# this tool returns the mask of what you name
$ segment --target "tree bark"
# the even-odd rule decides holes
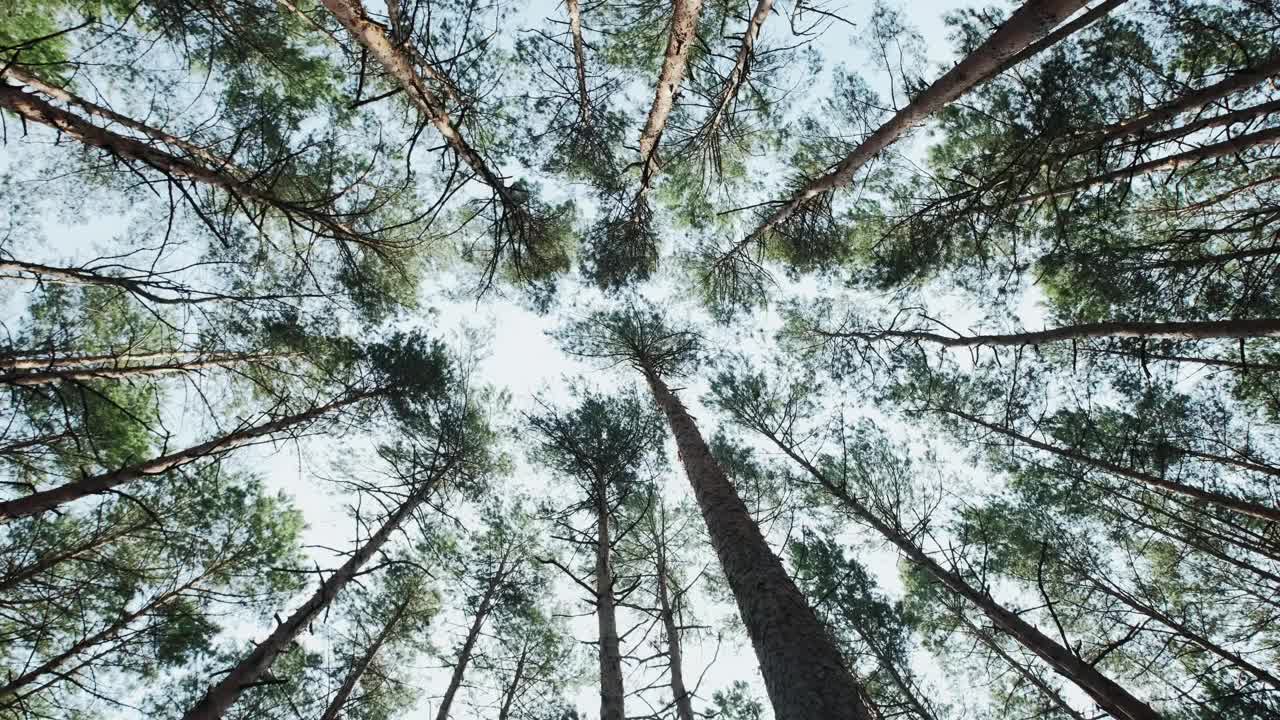
[[[17,87],[0,82],[0,108],[8,109],[26,120],[50,127],[89,146],[99,148],[119,157],[137,161],[171,178],[181,178],[218,188],[275,209],[292,218],[303,218],[335,237],[363,244],[371,244],[369,240],[342,223],[323,213],[276,197],[234,177],[229,173],[209,168],[195,161],[176,156],[137,140],[102,129]]]
[[[987,40],[936,81],[861,143],[832,169],[820,177],[809,182],[781,204],[728,253],[734,254],[761,237],[811,199],[849,184],[858,170],[911,129],[972,88],[982,83],[1008,59],[1047,33],[1086,4],[1086,0],[1030,0],[1015,11]]]
[[[1076,684],[1102,708],[1119,720],[1161,720],[1157,712],[1085,661],[997,602],[986,593],[970,585],[963,577],[944,568],[899,530],[880,518],[859,500],[831,481],[817,468],[782,439],[763,427],[754,428],[769,439],[785,454],[798,464],[856,516],[894,545],[911,561],[952,591],[981,610],[997,628],[1008,634],[1051,667],[1057,673]]]
[[[474,618],[452,670],[449,682],[436,715],[436,720],[448,720],[450,710],[457,693],[461,686],[473,654],[475,645],[492,608],[493,600],[505,576],[507,558],[505,554],[495,573],[487,584]]]
[[[609,527],[610,516],[604,491],[603,483],[598,483],[597,496],[596,589],[596,599],[599,639],[599,662],[601,709],[600,720],[625,720],[624,702],[625,698],[621,662],[620,642],[618,638],[613,576],[611,564],[611,543]]]
[[[402,618],[412,600],[412,596],[406,596],[396,607],[392,614],[372,643],[345,678],[342,684],[321,716],[319,720],[338,720],[341,711],[354,690],[357,683],[366,671],[379,651]]]
[[[575,62],[575,69],[578,88],[579,124],[585,127],[590,125],[592,121],[587,81],[585,41],[583,37],[580,6],[578,0],[565,0],[566,10],[569,17],[569,23]]]
[[[0,384],[29,387],[66,382],[77,382],[97,380],[110,380],[181,373],[196,372],[200,370],[224,367],[261,360],[279,358],[273,355],[243,354],[208,355],[198,360],[149,365],[67,369],[25,373],[13,373],[0,375]]]
[[[227,159],[218,156],[205,148],[161,130],[150,126],[80,97],[64,89],[49,84],[15,66],[8,66],[0,70],[0,77],[11,79],[65,104],[77,107],[88,114],[97,116],[180,150],[221,172],[227,172],[241,180],[252,175],[240,169]]]
[[[664,536],[658,543],[656,550],[659,559],[656,567],[658,588],[657,592],[661,617],[668,640],[668,661],[671,686],[678,720],[694,720],[691,699],[684,682],[683,670],[682,644],[679,628],[671,602],[668,579]]]
[[[696,39],[697,24],[703,0],[674,0],[671,21],[671,28],[656,86],[654,99],[640,136],[641,180],[642,192],[651,186],[659,171],[657,152],[661,136],[674,105],[674,100],[687,70],[688,55]]]
[[[350,558],[322,583],[313,595],[281,624],[219,682],[210,688],[200,701],[184,714],[183,720],[219,720],[235,702],[244,690],[259,680],[270,667],[277,656],[288,648],[296,638],[329,604],[362,567],[387,541],[397,529],[428,497],[440,478],[452,469],[454,462],[451,460],[417,489],[393,512],[379,529]]]
[[[754,58],[755,44],[764,23],[770,15],[775,0],[758,0],[753,13],[741,37],[735,63],[726,78],[715,106],[702,125],[700,135],[711,136],[718,132],[749,73],[751,63]]]
[[[778,719],[866,720],[869,716],[859,688],[839,651],[777,557],[772,552],[740,497],[713,456],[681,402],[655,373],[646,368],[645,375],[657,405],[664,411],[720,563],[733,593],[758,658],[767,690]]]
[[[0,261],[0,272],[24,273],[33,277],[27,278],[18,275],[18,279],[29,279],[36,282],[50,282],[74,285],[96,285],[120,288],[140,299],[158,304],[175,305],[192,305],[223,301],[237,301],[246,302],[291,299],[316,296],[308,293],[252,295],[232,295],[209,291],[196,290],[168,280],[153,280],[107,275],[85,268],[51,266],[14,260]]]
[[[969,628],[976,638],[1000,657],[1022,677],[1035,687],[1052,703],[1074,720],[1086,720],[1079,712],[1070,706],[1057,690],[1049,685],[1032,670],[1013,657],[1000,646],[998,641],[986,631],[975,624],[958,608],[952,608],[953,613],[958,617],[965,626]]]
[[[218,453],[242,446],[304,422],[316,419],[329,412],[386,392],[381,390],[357,393],[315,408],[224,435],[204,443],[117,470],[85,478],[19,498],[0,503],[0,522],[37,514],[86,496],[105,493],[122,484],[145,477],[156,475]]]
[[[503,693],[503,701],[500,707],[497,720],[508,720],[513,705],[523,678],[524,669],[527,662],[529,649],[527,644],[522,647],[520,656],[513,674],[513,679]]]
[[[982,78],[981,82],[985,82],[996,77],[1015,66],[1045,50],[1108,14],[1117,7],[1123,4],[1128,0],[1107,0],[1088,10],[1075,19],[1060,26],[1048,34],[1009,57]]]
[[[0,359],[0,369],[11,370],[46,370],[109,363],[132,362],[151,362],[201,357],[199,353],[178,351],[170,352],[156,352],[134,353],[125,351],[121,353],[73,356],[38,355],[28,354]]]
[[[1123,477],[1134,480],[1149,486],[1271,522],[1280,522],[1280,509],[1274,508],[1176,482],[1091,457],[1081,452],[1044,443],[1005,427],[988,422],[976,416],[948,407],[937,410],[968,421],[979,426],[1011,438],[1031,447]]]
[[[990,334],[953,337],[925,331],[901,330],[829,331],[814,328],[813,333],[826,338],[846,338],[872,341],[888,338],[925,341],[948,347],[1003,346],[1017,347],[1069,340],[1096,338],[1134,338],[1187,341],[1227,338],[1247,338],[1280,337],[1280,319],[1265,318],[1211,321],[1159,322],[1106,322],[1078,324],[1039,331],[1005,334]]]
[[[1107,172],[1053,189],[1014,198],[1011,202],[1015,204],[1025,204],[1068,195],[1120,180],[1128,180],[1138,176],[1155,172],[1175,169],[1200,161],[1231,155],[1253,147],[1269,146],[1280,143],[1280,127],[1274,127],[1238,136],[1229,140],[1196,148],[1174,155],[1155,159]]]

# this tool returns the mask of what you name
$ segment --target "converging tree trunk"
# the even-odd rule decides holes
[[[669,585],[664,537],[655,549],[656,556],[657,594],[659,602],[659,610],[667,639],[667,649],[670,680],[678,720],[695,720],[690,696],[684,682],[683,657],[680,628],[677,620]]]
[[[330,603],[334,598],[404,522],[429,496],[441,477],[449,472],[454,464],[452,460],[447,462],[410,494],[400,506],[396,508],[379,529],[341,566],[322,582],[314,594],[267,637],[256,645],[253,651],[238,664],[216,684],[183,716],[183,720],[218,720],[235,702],[244,691],[258,681],[271,666],[277,656],[288,648],[296,638]]]
[[[1002,334],[984,334],[964,336],[949,336],[927,331],[907,330],[837,330],[831,331],[813,328],[812,332],[820,337],[856,339],[869,342],[886,339],[917,340],[949,347],[1004,346],[1017,347],[1063,341],[1096,338],[1138,338],[1142,339],[1188,341],[1228,338],[1253,338],[1280,337],[1280,319],[1265,318],[1212,321],[1154,322],[1108,322],[1086,323],[1030,332]]]
[[[397,605],[379,633],[364,653],[353,666],[321,716],[319,720],[338,720],[341,712],[354,691],[357,684],[370,665],[381,648],[395,629],[413,600],[413,596],[407,594]]]
[[[350,394],[340,399],[312,409],[230,433],[192,447],[113,471],[88,477],[9,501],[0,502],[0,520],[10,520],[43,512],[71,501],[92,495],[105,493],[125,483],[164,472],[247,444],[309,421],[317,419],[332,411],[384,393],[385,389]]]
[[[660,139],[674,105],[674,101],[687,70],[689,52],[696,41],[697,24],[703,0],[674,0],[669,35],[655,90],[655,96],[640,136],[641,186],[643,193],[650,187],[659,170],[658,149]]]
[[[868,720],[869,716],[861,692],[841,654],[763,536],[750,513],[712,454],[684,406],[655,372],[644,371],[655,401],[665,414],[718,557],[759,660],[769,696],[779,718],[847,720]]]
[[[508,570],[509,548],[508,553],[503,555],[496,570],[487,583],[468,631],[450,674],[450,678],[436,715],[436,720],[448,720],[456,694],[461,687],[484,625],[493,609],[495,597],[504,581]]]
[[[235,354],[210,354],[195,360],[147,365],[65,369],[23,373],[0,374],[0,384],[27,387],[66,382],[78,382],[96,380],[112,380],[195,372],[206,369],[220,368],[273,359],[280,356],[239,353]]]
[[[600,481],[597,496],[596,586],[596,599],[599,639],[599,658],[601,709],[601,720],[625,720],[625,696],[622,672],[620,644],[617,627],[613,574],[611,559],[612,546],[609,527],[610,517],[604,483]]]

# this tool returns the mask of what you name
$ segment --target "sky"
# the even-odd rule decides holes
[[[564,403],[566,383],[576,377],[606,388],[620,382],[619,371],[602,370],[564,356],[547,333],[560,325],[565,315],[538,316],[510,298],[488,297],[481,302],[454,296],[454,286],[464,279],[446,276],[443,283],[426,282],[423,305],[436,309],[429,322],[437,336],[460,337],[466,328],[478,329],[486,339],[479,377],[511,392],[513,414],[530,408],[534,396]],[[290,494],[307,517],[306,543],[333,545],[335,537],[352,537],[352,527],[341,498],[325,492],[314,476],[317,469],[304,444],[282,443],[277,447],[259,446],[239,452],[236,461],[259,468],[269,485]],[[41,199],[50,206],[42,226],[44,241],[14,242],[30,259],[57,262],[85,260],[96,256],[105,239],[126,237],[130,228],[122,217],[97,213],[76,217],[52,208],[53,200]],[[820,77],[795,87],[792,103],[801,108],[830,91],[830,72],[839,64],[862,70],[872,63],[855,38],[868,22],[872,4],[849,0],[841,7],[825,6],[851,20],[855,27],[835,23],[817,44],[827,60]],[[697,643],[685,649],[690,674],[708,667],[700,694],[706,701],[713,691],[739,679],[750,679],[759,688],[756,662],[749,645],[739,640],[720,647],[713,666],[710,657],[718,650],[713,642]],[[977,3],[928,1],[905,4],[906,15],[923,37],[923,47],[935,77],[953,57],[941,18],[945,12]],[[779,320],[775,310],[767,310],[756,319],[756,329],[738,337],[714,336],[716,347],[735,347],[760,358],[772,353],[772,334]],[[544,471],[533,466],[515,448],[516,470],[513,482],[535,496],[554,492]],[[719,424],[699,400],[707,387],[702,380],[689,382],[682,395],[708,438]],[[8,281],[0,283],[0,305],[6,319],[18,318],[28,286]],[[870,565],[890,591],[898,587],[895,557],[885,550],[872,550]],[[650,284],[643,291],[651,300],[667,303],[683,316],[688,305],[672,285]],[[580,287],[570,294],[568,315],[584,315],[603,303],[597,292]],[[522,12],[519,22],[526,26],[562,12],[557,2],[533,2]],[[178,403],[169,409],[171,427],[180,433],[195,434],[189,405]],[[940,309],[959,326],[980,316],[979,309],[953,303]],[[595,689],[588,682],[576,697],[584,717],[594,716],[599,708]],[[674,459],[666,490],[672,498],[687,494],[687,486]],[[713,624],[725,621],[732,608],[710,604],[695,609]],[[594,638],[594,619],[584,617],[573,626],[580,639]],[[0,150],[0,170],[24,174],[13,162],[21,156]],[[423,680],[432,695],[443,687],[445,672],[436,672]],[[1032,324],[1038,313],[1034,295],[1022,307],[1022,316]],[[888,79],[879,73],[867,77],[881,92],[887,90]],[[557,590],[570,603],[574,588],[562,581]],[[444,645],[451,616],[437,624]],[[789,293],[819,292],[816,287],[788,286]],[[910,140],[914,153],[924,146],[922,137]],[[247,625],[240,632],[252,637],[257,629]],[[421,707],[425,711],[434,707],[429,696]],[[647,82],[641,77],[635,86],[643,92]],[[921,667],[926,674],[936,674],[937,668]]]

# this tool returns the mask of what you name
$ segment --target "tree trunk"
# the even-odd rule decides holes
[[[1280,523],[1280,509],[1274,508],[1187,485],[1090,457],[1081,452],[1045,443],[1007,428],[986,421],[976,416],[949,407],[936,410],[967,420],[972,423],[1016,440],[1031,447],[1086,465],[1160,489],[1264,520]]]
[[[825,338],[846,338],[873,341],[889,338],[924,341],[948,347],[1005,346],[1017,347],[1069,340],[1096,338],[1138,338],[1156,340],[1188,341],[1227,338],[1249,338],[1280,337],[1280,319],[1265,318],[1211,321],[1157,322],[1110,322],[1086,323],[1024,333],[974,335],[952,337],[931,332],[906,330],[828,331],[814,328],[813,333]]]
[[[458,131],[440,100],[419,76],[408,54],[389,38],[383,26],[370,19],[359,0],[321,0],[324,6],[352,36],[397,82],[424,118],[433,125],[453,151],[500,199],[505,207],[514,209],[522,205],[512,195],[500,176],[467,141]]]
[[[1086,4],[1086,0],[1030,0],[1019,8],[982,44],[936,81],[861,143],[832,169],[825,174],[811,181],[782,203],[729,253],[737,252],[762,236],[812,198],[850,184],[857,171],[908,131],[987,78],[1009,58],[1052,30],[1056,26]]]
[[[618,636],[611,561],[611,542],[609,528],[609,514],[603,484],[599,483],[597,489],[597,524],[596,563],[596,597],[599,639],[599,662],[601,709],[600,720],[625,720],[624,703],[625,698],[621,663],[620,642]]]
[[[527,643],[523,646],[514,672],[512,681],[504,691],[502,703],[500,707],[497,720],[508,720],[512,706],[519,690],[528,656],[529,650]]]
[[[401,525],[428,497],[441,477],[452,469],[455,462],[451,460],[417,489],[393,512],[379,529],[350,558],[322,583],[313,595],[281,624],[219,682],[208,690],[204,697],[183,715],[183,720],[219,720],[235,702],[244,690],[259,680],[270,667],[277,656],[288,648],[307,625],[311,623]]]
[[[911,561],[952,591],[981,610],[997,628],[1008,634],[1051,667],[1056,672],[1076,684],[1102,708],[1119,720],[1161,720],[1156,711],[1069,650],[1042,633],[1019,616],[1000,605],[986,593],[973,587],[961,576],[945,569],[900,531],[880,518],[860,501],[830,481],[813,465],[780,438],[760,427],[755,427],[784,453],[800,465],[858,518],[873,528],[894,545]]]
[[[477,608],[476,614],[465,638],[451,673],[450,680],[436,715],[436,720],[448,720],[452,704],[461,686],[474,651],[475,645],[492,608],[493,599],[500,585],[505,578],[506,556],[504,556],[497,569],[486,586],[485,591]]]
[[[893,683],[905,699],[907,704],[918,714],[921,720],[938,720],[936,714],[926,706],[917,693],[917,689],[913,683],[899,671],[893,658],[889,656],[869,632],[862,626],[851,623],[853,630],[858,636],[869,648],[879,664],[879,668],[888,673]]]
[[[234,177],[228,173],[206,167],[198,162],[173,155],[134,139],[98,127],[33,95],[23,92],[21,88],[0,83],[0,108],[8,109],[26,120],[50,127],[89,146],[99,148],[119,157],[137,161],[171,178],[185,179],[222,189],[240,197],[258,202],[273,208],[290,217],[304,218],[335,237],[365,244],[370,241],[344,224],[320,212],[276,197]]]
[[[10,520],[39,513],[86,496],[105,493],[122,484],[148,476],[152,476],[252,442],[301,423],[316,419],[329,412],[385,392],[380,390],[357,393],[303,412],[230,433],[201,444],[117,470],[85,478],[19,498],[0,503],[0,520]]]
[[[770,15],[775,0],[758,0],[753,13],[742,35],[734,65],[726,77],[717,102],[700,129],[700,135],[711,136],[717,133],[724,122],[750,70],[750,66],[754,58],[755,44],[764,23]]]
[[[668,658],[670,681],[678,720],[694,720],[691,699],[684,682],[683,672],[682,646],[679,628],[671,602],[668,579],[665,549],[660,543],[665,542],[665,537],[659,541],[657,571],[659,609],[668,641]]]
[[[200,353],[174,351],[172,352],[157,352],[137,353],[125,352],[113,354],[70,356],[39,355],[27,354],[20,356],[0,358],[0,369],[11,370],[44,370],[110,363],[133,362],[150,362],[195,359],[200,357]]]
[[[1086,720],[1079,712],[1070,706],[1057,690],[1049,685],[1032,670],[1013,657],[1000,646],[998,641],[986,631],[975,624],[966,616],[960,608],[952,608],[953,612],[972,633],[976,638],[1000,657],[1023,678],[1036,688],[1052,703],[1074,720]]]
[[[1274,127],[1243,135],[1225,141],[1192,149],[1175,155],[1155,159],[1107,172],[1053,189],[1014,198],[1011,202],[1015,204],[1025,204],[1068,195],[1120,180],[1128,180],[1138,176],[1155,172],[1175,169],[1197,162],[1235,154],[1249,148],[1267,146],[1280,143],[1280,127]]]
[[[149,514],[144,521],[119,527],[113,527],[108,531],[94,536],[90,539],[63,551],[45,555],[29,565],[10,571],[0,578],[0,592],[11,589],[44,572],[62,563],[90,551],[95,550],[129,534],[148,527],[154,522]]]
[[[77,382],[97,380],[109,380],[192,372],[281,357],[272,355],[245,354],[208,355],[198,360],[151,365],[55,370],[27,373],[13,373],[0,375],[0,384],[28,387],[67,382]]]
[[[1144,353],[1094,348],[1084,348],[1086,352],[1124,357],[1141,360],[1154,360],[1205,365],[1213,367],[1224,367],[1245,371],[1254,370],[1266,372],[1280,372],[1280,364],[1256,363],[1231,359],[1169,355],[1153,353]]]
[[[985,82],[996,77],[1015,66],[1062,41],[1062,40],[1096,21],[1127,1],[1128,0],[1107,0],[1088,10],[1075,19],[1058,27],[1058,28],[1009,57],[982,78],[980,82]]]
[[[377,653],[400,621],[413,598],[407,595],[397,606],[388,620],[373,642],[347,675],[338,690],[320,718],[320,720],[338,720],[341,711],[354,690],[357,683],[372,662]]]
[[[669,35],[655,90],[655,96],[640,136],[639,144],[641,163],[641,187],[643,192],[650,187],[659,170],[658,151],[659,142],[674,104],[675,97],[687,71],[688,54],[696,41],[697,24],[703,0],[674,0]]]
[[[590,125],[592,121],[592,115],[589,98],[587,81],[585,44],[582,33],[581,12],[578,0],[565,0],[566,10],[569,17],[569,23],[575,62],[576,77],[578,88],[579,124],[585,127]]]
[[[753,644],[776,716],[785,719],[864,720],[870,717],[862,699],[862,691],[845,665],[842,655],[762,535],[740,497],[713,456],[681,402],[654,372],[644,371],[655,400],[665,414],[725,576],[737,601],[741,616]]]
[[[8,66],[0,70],[0,77],[11,79],[63,103],[77,107],[88,114],[97,116],[180,150],[201,161],[211,168],[227,172],[242,180],[252,175],[236,167],[227,159],[218,156],[205,148],[140,122],[82,98],[64,89],[49,84],[17,67]]]
[[[14,260],[0,261],[0,272],[24,273],[34,277],[28,278],[16,276],[20,279],[28,279],[38,282],[50,282],[74,285],[95,285],[120,288],[141,300],[170,305],[197,304],[221,301],[238,301],[271,300],[303,297],[307,294],[251,295],[237,296],[205,291],[199,291],[168,280],[152,280],[106,275],[84,268],[51,266]]]

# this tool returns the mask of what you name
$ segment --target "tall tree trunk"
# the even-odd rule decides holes
[[[239,169],[229,160],[218,156],[205,148],[159,129],[152,127],[102,106],[84,99],[62,88],[49,84],[17,67],[11,65],[0,70],[0,77],[6,78],[31,88],[51,98],[139,133],[151,139],[178,149],[203,162],[207,166],[243,180],[252,174]]]
[[[966,616],[960,608],[951,608],[953,612],[977,639],[1000,657],[1024,679],[1039,690],[1043,696],[1074,720],[1086,720],[1079,712],[1070,706],[1058,691],[1049,685],[1031,669],[1015,658],[1002,648],[996,638],[992,637],[990,633],[979,627]]]
[[[413,599],[411,595],[406,595],[395,608],[392,614],[366,651],[347,674],[342,684],[321,716],[319,720],[338,720],[339,715],[355,688],[357,683],[366,671],[378,652],[399,623]]]
[[[640,136],[639,144],[641,163],[641,193],[646,192],[659,172],[658,147],[669,116],[674,106],[674,100],[687,70],[688,55],[696,40],[697,24],[703,0],[674,0],[668,40],[655,89],[655,96]]]
[[[905,699],[907,704],[918,714],[921,720],[938,720],[936,715],[924,702],[919,696],[915,684],[899,670],[895,661],[880,645],[878,641],[862,625],[852,624],[853,630],[871,651],[879,664],[879,668],[888,673],[893,683]]]
[[[40,513],[71,501],[91,495],[105,493],[122,484],[148,476],[152,476],[249,443],[302,423],[319,418],[329,412],[386,392],[383,389],[357,393],[309,410],[227,434],[204,443],[117,470],[85,478],[19,498],[0,503],[0,520],[9,520]]]
[[[657,405],[664,411],[710,536],[756,653],[776,717],[789,719],[866,720],[869,716],[859,688],[839,651],[777,557],[772,552],[748,510],[708,448],[683,405],[656,373],[646,368],[645,375]]]
[[[625,720],[624,702],[625,698],[621,662],[620,642],[617,629],[609,524],[610,517],[603,483],[598,483],[597,496],[596,589],[596,598],[599,638],[599,666],[601,707],[600,720]]]
[[[1017,347],[1069,340],[1096,338],[1138,338],[1154,340],[1188,341],[1227,338],[1249,338],[1280,337],[1280,319],[1265,318],[1212,321],[1157,322],[1100,322],[1065,326],[1038,331],[1006,334],[985,334],[954,337],[926,331],[899,330],[831,331],[813,328],[812,332],[820,337],[857,339],[870,342],[887,338],[924,341],[948,347],[1005,346]]]
[[[200,353],[176,351],[168,352],[147,352],[137,353],[125,351],[120,353],[71,356],[66,356],[25,354],[18,356],[0,358],[0,369],[11,370],[45,370],[111,363],[132,362],[146,363],[150,362],[195,359],[201,357]]]
[[[494,574],[490,579],[482,596],[475,615],[453,667],[450,678],[436,715],[436,720],[448,720],[452,705],[458,691],[461,687],[466,671],[473,656],[475,645],[493,607],[493,601],[501,584],[505,579],[507,555],[504,555]]]
[[[1159,143],[1185,137],[1201,130],[1214,127],[1224,127],[1237,123],[1244,123],[1280,111],[1280,99],[1250,106],[1203,118],[1156,133],[1141,136],[1131,142],[1134,144],[1144,144]]]
[[[734,65],[726,77],[715,105],[699,129],[699,134],[705,137],[713,136],[718,133],[729,115],[739,93],[749,74],[750,66],[754,59],[755,45],[763,25],[772,11],[774,0],[758,0],[752,15],[740,39],[738,51]]]
[[[1106,0],[1097,6],[1090,8],[1073,20],[1063,24],[1054,30],[1006,59],[984,76],[980,82],[985,82],[996,77],[1024,61],[1055,45],[1071,35],[1105,16],[1117,7],[1123,4],[1128,0]]]
[[[275,209],[290,217],[304,219],[333,237],[369,245],[370,240],[334,218],[298,203],[283,200],[238,179],[229,173],[206,167],[198,162],[174,155],[142,142],[98,127],[19,88],[0,82],[0,108],[8,109],[26,120],[50,127],[89,146],[99,148],[114,155],[141,163],[171,178],[185,179],[222,189],[235,195]]]
[[[233,366],[238,364],[277,358],[282,356],[239,353],[208,355],[196,360],[149,365],[70,369],[23,373],[0,374],[0,384],[28,387],[67,382],[79,382],[97,380],[110,380],[171,374],[196,372],[200,370]]]
[[[95,285],[119,288],[133,295],[140,300],[169,305],[191,305],[222,301],[241,301],[245,302],[278,300],[314,297],[314,293],[288,293],[257,295],[233,295],[209,291],[197,290],[169,280],[124,277],[103,274],[90,269],[73,267],[58,267],[9,259],[0,262],[0,272],[22,273],[32,277],[16,276],[21,279],[28,279],[38,282],[49,282],[73,285]]]
[[[579,110],[578,123],[584,127],[590,126],[593,121],[589,98],[587,79],[587,66],[585,42],[583,37],[580,6],[578,0],[565,0],[566,10],[569,17],[569,23],[575,63],[575,71],[578,89],[578,100]]]
[[[523,680],[523,675],[529,652],[529,648],[527,642],[522,648],[516,665],[511,683],[504,689],[503,698],[498,715],[497,720],[508,720],[513,705],[519,691],[520,684]]]
[[[807,183],[766,217],[750,234],[731,249],[728,254],[740,252],[788,217],[812,198],[850,184],[858,170],[908,131],[987,78],[1009,58],[1043,36],[1086,4],[1086,0],[1030,0],[1019,8],[982,44],[936,81],[861,143],[827,173]]]
[[[1056,188],[1014,198],[1012,204],[1026,204],[1068,195],[1102,185],[1155,172],[1172,170],[1201,161],[1232,155],[1250,148],[1280,144],[1280,127],[1274,127],[1238,136],[1225,141],[1196,148],[1174,155],[1155,159],[1103,173]]]
[[[1160,720],[1156,711],[1100,672],[1093,666],[998,603],[986,593],[973,587],[961,576],[945,569],[904,533],[879,517],[859,500],[831,481],[817,468],[782,439],[762,426],[754,428],[769,439],[785,454],[797,463],[858,518],[878,532],[901,551],[907,558],[956,594],[980,609],[998,629],[1008,634],[1051,667],[1057,673],[1076,684],[1102,708],[1119,720]]]
[[[452,470],[455,460],[449,460],[419,488],[415,489],[374,534],[341,566],[322,582],[314,594],[282,623],[220,681],[209,689],[202,699],[184,714],[183,720],[219,720],[235,702],[244,690],[259,680],[271,666],[277,656],[288,648],[302,631],[320,614],[372,556],[380,549],[400,526],[429,496],[441,477]]]
[[[1086,352],[1132,358],[1142,361],[1155,360],[1184,363],[1198,364],[1207,366],[1237,369],[1244,371],[1280,372],[1280,364],[1255,363],[1242,360],[1172,355],[1091,348],[1083,348]]]
[[[680,630],[672,604],[669,587],[665,548],[665,536],[658,543],[656,550],[659,558],[656,569],[658,587],[657,592],[661,617],[667,637],[670,682],[678,720],[694,720],[691,699],[684,683],[682,645]]]
[[[1081,452],[1045,443],[1012,430],[951,407],[941,407],[937,410],[968,421],[979,426],[1006,436],[1026,445],[1086,465],[1160,489],[1264,520],[1280,523],[1280,509],[1274,508],[1176,482],[1091,457]]]
[[[459,159],[470,168],[485,185],[489,186],[507,208],[515,209],[521,206],[499,175],[468,142],[457,129],[441,101],[418,74],[408,52],[390,38],[382,25],[369,18],[360,0],[321,0],[324,6],[365,50],[394,78],[423,117],[432,124]]]
[[[62,563],[104,546],[122,537],[151,526],[153,518],[148,514],[143,521],[128,525],[112,526],[108,531],[93,535],[88,539],[74,546],[55,553],[46,554],[27,566],[11,570],[0,577],[0,592],[9,590]]]

